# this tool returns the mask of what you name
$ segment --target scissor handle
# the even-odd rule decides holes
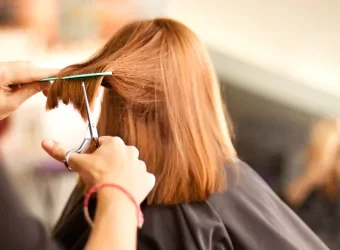
[[[84,139],[81,145],[80,146],[76,151],[78,153],[85,153],[86,151],[90,146],[92,142],[94,142],[96,147],[99,148],[98,135],[94,137],[93,138],[93,133],[91,136],[91,131],[88,125]]]
[[[82,143],[78,149],[75,151],[78,153],[85,153],[90,146],[91,144],[91,139],[84,138],[83,142]]]

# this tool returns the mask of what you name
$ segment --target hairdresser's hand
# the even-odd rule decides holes
[[[39,68],[35,67],[32,63],[29,62],[17,61],[14,62],[10,62],[0,63],[0,120],[8,116],[11,112],[16,110],[22,103],[32,96],[39,92],[49,88],[50,84],[49,82],[36,82],[42,78],[54,76],[58,73],[59,69],[53,69]],[[22,86],[13,88],[8,86],[14,84],[19,84]]]
[[[141,203],[152,189],[155,184],[155,178],[153,174],[148,173],[144,162],[138,159],[139,155],[139,151],[134,146],[126,146],[122,139],[118,137],[111,137],[105,136],[99,138],[100,147],[91,154],[83,154],[71,153],[69,160],[69,165],[73,170],[78,172],[81,178],[90,186],[101,183],[113,183],[121,185],[129,191],[135,198],[137,202]],[[42,146],[46,152],[59,161],[63,161],[67,151],[65,147],[58,143],[50,140],[46,140],[42,142]]]

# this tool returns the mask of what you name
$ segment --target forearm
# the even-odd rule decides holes
[[[104,188],[98,191],[98,201],[94,223],[94,226],[85,250],[95,250],[99,249],[104,250],[136,250],[137,238],[137,222],[136,209],[134,205],[125,194],[118,190],[113,188]]]

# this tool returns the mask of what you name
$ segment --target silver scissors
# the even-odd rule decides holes
[[[85,84],[86,83],[82,82],[82,88],[84,96],[85,103],[88,121],[88,124],[85,136],[83,141],[79,148],[70,150],[65,154],[65,158],[64,163],[67,169],[71,171],[73,170],[69,167],[69,158],[72,153],[85,153],[92,143],[94,142],[96,147],[98,148],[99,146],[98,137],[98,133],[96,125],[93,120],[90,113],[90,108],[86,91]]]

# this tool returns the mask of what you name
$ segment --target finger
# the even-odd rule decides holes
[[[146,165],[144,161],[139,160],[139,165],[141,166],[139,166],[142,171],[147,171],[147,169]]]
[[[146,178],[148,178],[148,182],[149,192],[152,190],[155,185],[156,181],[155,175],[154,175],[150,173],[148,173],[148,177]]]
[[[6,80],[5,80],[8,85],[11,84],[19,84],[17,83],[23,84],[38,81],[43,78],[45,78],[55,76],[59,73],[60,69],[50,68],[42,68],[36,67],[33,63],[25,61],[15,61],[13,62],[8,62],[0,64],[0,66],[6,75]]]
[[[51,84],[49,87],[43,90],[43,93],[45,97],[49,97],[48,96],[50,90]]]
[[[42,146],[45,151],[52,157],[57,160],[61,162],[64,162],[66,154],[68,151],[63,145],[53,140],[43,140],[42,142]],[[88,155],[84,154],[79,154],[75,152],[70,154],[69,159],[69,166],[75,171],[83,170],[88,168],[93,165],[90,163],[94,160]]]
[[[51,156],[55,159],[59,161],[63,162],[65,158],[65,154],[67,153],[67,149],[61,144],[53,140],[43,140],[42,143],[42,148]]]
[[[49,82],[34,82],[36,83],[32,83],[24,85],[11,94],[8,98],[9,99],[8,102],[10,102],[15,108],[19,106],[29,98],[45,89],[47,89],[50,87],[51,83]]]
[[[125,145],[124,141],[119,137],[106,136],[102,136],[98,138],[98,140],[99,146],[103,146],[101,145],[112,143],[120,145],[119,144]]]
[[[112,137],[110,136],[102,136],[98,138],[98,142],[99,146],[101,146],[106,143],[112,140]]]
[[[132,156],[132,157],[136,157],[138,160],[139,156],[139,150],[134,146],[128,146],[128,150],[129,150]]]

